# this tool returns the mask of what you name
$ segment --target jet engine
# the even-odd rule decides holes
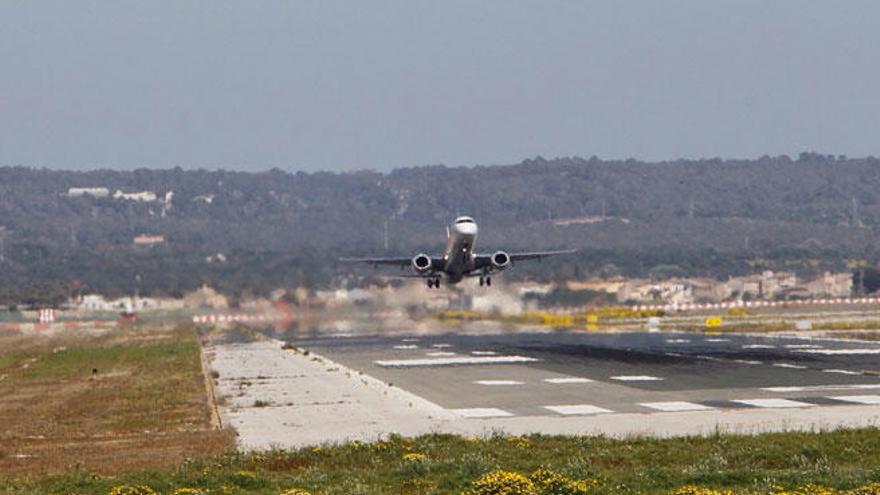
[[[502,270],[506,268],[510,265],[511,260],[509,254],[503,251],[497,251],[492,255],[491,260],[492,265],[498,270]]]
[[[413,256],[411,263],[413,267],[417,272],[422,273],[428,271],[431,267],[432,263],[431,258],[427,255],[423,253]]]

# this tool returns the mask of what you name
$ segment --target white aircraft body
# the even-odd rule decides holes
[[[429,288],[438,288],[444,279],[449,286],[456,284],[466,277],[479,277],[480,286],[491,285],[491,273],[508,269],[514,262],[543,258],[554,255],[571,254],[574,250],[515,253],[508,253],[504,251],[497,251],[491,255],[475,253],[474,248],[478,234],[478,226],[472,217],[462,216],[455,219],[454,223],[447,230],[447,242],[442,256],[434,257],[421,253],[409,258],[347,258],[342,261],[367,263],[375,266],[382,265],[410,266],[416,274],[410,276],[425,278]]]

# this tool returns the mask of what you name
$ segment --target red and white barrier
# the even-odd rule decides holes
[[[260,322],[271,321],[270,317],[266,315],[242,314],[229,315],[225,314],[209,314],[207,315],[197,315],[192,318],[193,323],[202,324],[236,322]]]
[[[51,323],[55,322],[56,316],[56,309],[40,309],[38,315],[38,321],[43,324],[47,323]]]
[[[685,304],[636,305],[630,308],[635,311],[647,311],[654,310],[675,311],[710,310],[715,309],[750,308],[775,307],[787,305],[841,305],[864,304],[876,304],[880,302],[880,298],[872,297],[863,297],[859,298],[826,298],[818,299],[783,301],[737,301],[718,303],[695,304],[691,303]]]

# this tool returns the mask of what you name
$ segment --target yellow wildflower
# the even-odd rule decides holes
[[[538,491],[533,482],[526,477],[518,473],[501,470],[496,470],[476,479],[462,495],[538,495]]]
[[[686,485],[673,490],[668,495],[733,495],[731,491],[727,490],[720,491],[714,489],[701,487],[693,485]]]
[[[144,485],[119,485],[112,488],[108,493],[108,495],[158,495],[151,487]]]
[[[844,492],[848,495],[880,495],[880,482],[875,482]]]
[[[205,492],[203,490],[196,488],[183,487],[175,490],[171,495],[205,495]]]

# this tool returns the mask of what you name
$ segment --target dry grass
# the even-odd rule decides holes
[[[134,469],[172,467],[186,458],[220,453],[233,445],[231,432],[212,430],[196,334],[191,327],[168,328],[142,326],[99,337],[83,335],[54,338],[3,338],[12,345],[0,347],[0,398],[0,472],[16,476],[57,472],[75,467],[108,474]]]

